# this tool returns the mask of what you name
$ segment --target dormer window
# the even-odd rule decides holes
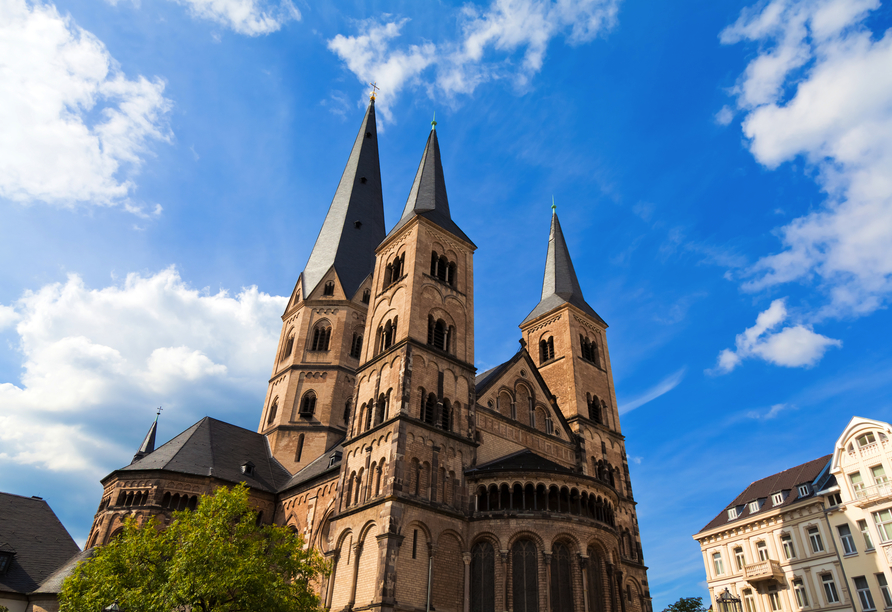
[[[798,494],[800,498],[807,497],[811,493],[811,489],[809,484],[803,484],[798,486]]]
[[[13,558],[15,555],[15,551],[7,549],[6,550],[0,549],[0,576],[5,575],[12,563]]]
[[[737,519],[740,515],[738,508],[739,507],[734,507],[727,510],[728,519],[731,520]]]
[[[342,451],[336,451],[329,457],[329,468],[334,466],[337,462],[341,461],[342,457]]]
[[[241,472],[246,476],[253,477],[255,472],[255,465],[252,461],[247,461],[241,464]]]
[[[761,507],[761,502],[757,500],[756,501],[750,502],[749,505],[749,510],[750,514],[752,514],[759,511]]]
[[[782,491],[776,493],[772,495],[772,506],[778,506],[783,504],[787,496],[787,492]]]

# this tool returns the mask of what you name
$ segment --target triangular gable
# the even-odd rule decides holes
[[[303,272],[299,276],[282,316],[284,318],[290,310],[297,306],[303,298]]]
[[[348,299],[344,291],[344,289],[333,264],[322,277],[315,287],[306,287],[307,300],[316,300],[325,297],[330,299],[343,300]],[[324,291],[325,285],[330,282],[334,282],[334,287],[333,294],[324,297]]]
[[[560,429],[561,433],[560,439],[567,441],[573,441],[573,433],[565,417],[557,405],[552,401],[553,395],[526,348],[521,348],[512,358],[500,365],[479,375],[476,380],[476,393],[478,404],[486,406],[489,399],[495,401],[500,389],[507,388],[511,390],[515,389],[517,383],[521,380],[532,387],[537,403],[545,406],[554,423],[555,429]],[[521,375],[520,370],[524,370],[529,374],[525,377]]]

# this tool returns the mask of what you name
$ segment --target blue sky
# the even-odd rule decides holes
[[[655,608],[660,610],[680,596],[705,596],[702,558],[692,536],[751,481],[825,454],[852,415],[890,420],[892,248],[892,8],[876,0],[795,0],[646,3],[636,0],[307,3],[301,0],[57,1],[0,0],[0,404],[0,490],[46,498],[78,541],[84,543],[100,494],[99,478],[129,461],[160,405],[165,406],[158,433],[163,442],[206,414],[254,429],[261,409],[284,303],[306,261],[362,118],[369,82],[377,80],[381,162],[388,227],[397,222],[435,111],[453,217],[475,242],[477,365],[482,372],[517,350],[518,324],[538,301],[553,195],[586,299],[610,325],[608,338]]]

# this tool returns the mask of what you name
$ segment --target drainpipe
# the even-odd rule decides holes
[[[426,612],[430,612],[431,608],[431,595],[432,563],[432,553],[429,556],[428,580],[427,589],[427,595]]]

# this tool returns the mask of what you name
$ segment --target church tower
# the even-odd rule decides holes
[[[349,418],[355,375],[366,340],[365,324],[372,288],[375,249],[385,236],[385,230],[374,99],[371,99],[329,210],[305,268],[299,277],[282,318],[283,326],[258,431],[266,435],[275,458],[293,474],[344,438]]]
[[[377,249],[367,330],[369,340],[363,350],[362,362],[356,374],[355,407],[344,449],[339,485],[340,496],[331,531],[341,533],[334,549],[352,551],[337,557],[325,606],[336,611],[361,603],[388,608],[396,603],[423,608],[429,594],[425,591],[430,573],[446,576],[462,567],[462,553],[457,544],[434,555],[433,541],[426,525],[449,523],[458,534],[463,530],[463,511],[468,502],[462,472],[473,462],[474,438],[473,254],[476,247],[451,218],[434,122],[401,219]],[[382,532],[367,527],[379,523]]]

